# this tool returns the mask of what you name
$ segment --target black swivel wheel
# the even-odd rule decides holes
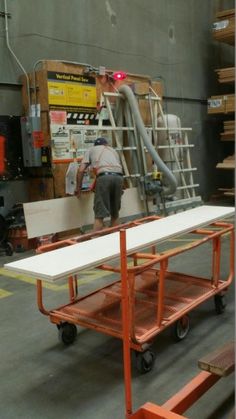
[[[5,247],[5,254],[8,256],[12,256],[13,252],[14,251],[13,246],[10,242],[6,242]]]
[[[219,314],[223,314],[225,310],[226,306],[225,296],[223,295],[216,294],[214,297],[215,309],[216,313]]]
[[[66,323],[62,323],[58,326],[59,332],[59,340],[66,345],[70,345],[70,344],[74,343],[75,340],[77,335],[77,330],[76,325],[65,322]]]
[[[146,352],[136,352],[136,366],[138,371],[143,374],[147,373],[151,371],[154,365],[155,361],[155,357],[153,352],[149,350],[144,351]]]

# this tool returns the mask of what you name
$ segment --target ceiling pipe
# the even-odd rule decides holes
[[[8,20],[9,12],[8,14],[7,0],[4,0],[4,8],[5,28],[5,32],[6,44],[9,51],[14,58],[16,62],[24,74],[26,78],[26,84],[28,100],[28,113],[30,114],[31,109],[30,94],[30,87],[29,78],[27,73],[23,66],[12,49],[9,40],[9,35]]]

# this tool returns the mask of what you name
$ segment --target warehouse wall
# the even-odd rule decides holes
[[[130,72],[149,75],[153,78],[161,78],[164,84],[165,110],[169,113],[175,113],[181,118],[183,127],[190,126],[194,128],[190,140],[196,145],[192,163],[198,167],[197,181],[201,184],[200,192],[204,200],[208,198],[214,189],[216,172],[215,165],[219,159],[218,150],[215,145],[218,126],[212,118],[207,117],[206,99],[210,94],[218,94],[219,90],[213,69],[233,64],[233,53],[231,47],[220,45],[211,38],[211,27],[216,11],[226,9],[234,8],[234,0],[149,0],[68,0],[5,0],[11,17],[9,21],[9,37],[11,47],[26,71],[31,72],[36,60],[45,59],[71,60],[96,66],[103,65],[108,68],[119,69]],[[0,115],[20,115],[22,111],[19,78],[22,72],[6,45],[4,30],[5,26],[3,16],[0,21],[0,53],[2,58],[0,69]],[[0,11],[4,11],[4,0],[0,0]]]

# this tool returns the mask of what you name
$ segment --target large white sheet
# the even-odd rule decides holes
[[[3,265],[6,269],[31,276],[49,282],[53,282],[77,273],[82,269],[94,267],[98,265],[118,257],[120,253],[119,232],[110,234],[64,248],[59,249],[46,253],[30,257]],[[173,237],[190,231],[201,226],[207,225],[214,221],[234,215],[234,207],[206,206],[201,206],[186,211],[128,229],[126,234],[127,250],[128,253],[142,249],[155,243],[159,243]]]

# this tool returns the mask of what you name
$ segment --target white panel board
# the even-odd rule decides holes
[[[119,232],[114,233],[70,246],[10,263],[4,265],[6,269],[22,273],[51,282],[76,274],[82,269],[94,267],[107,261],[118,257],[120,253]],[[206,225],[214,221],[230,216],[234,214],[234,208],[214,206],[202,206],[155,221],[130,228],[126,231],[127,252],[130,253],[148,247],[155,243],[159,243],[178,235],[185,233],[201,226]]]
[[[86,225],[90,225],[94,223],[93,203],[94,193],[82,193],[82,194],[79,200],[76,196],[27,203],[23,204],[27,232],[28,238],[32,238],[79,228]],[[125,189],[122,199],[120,217],[128,217],[134,215],[143,213],[143,207],[138,192],[137,188]]]
[[[23,204],[28,238],[38,237],[43,235],[55,233],[78,228],[85,224],[89,224],[93,223],[92,194],[86,197],[84,193],[80,200],[76,196],[27,203]]]

